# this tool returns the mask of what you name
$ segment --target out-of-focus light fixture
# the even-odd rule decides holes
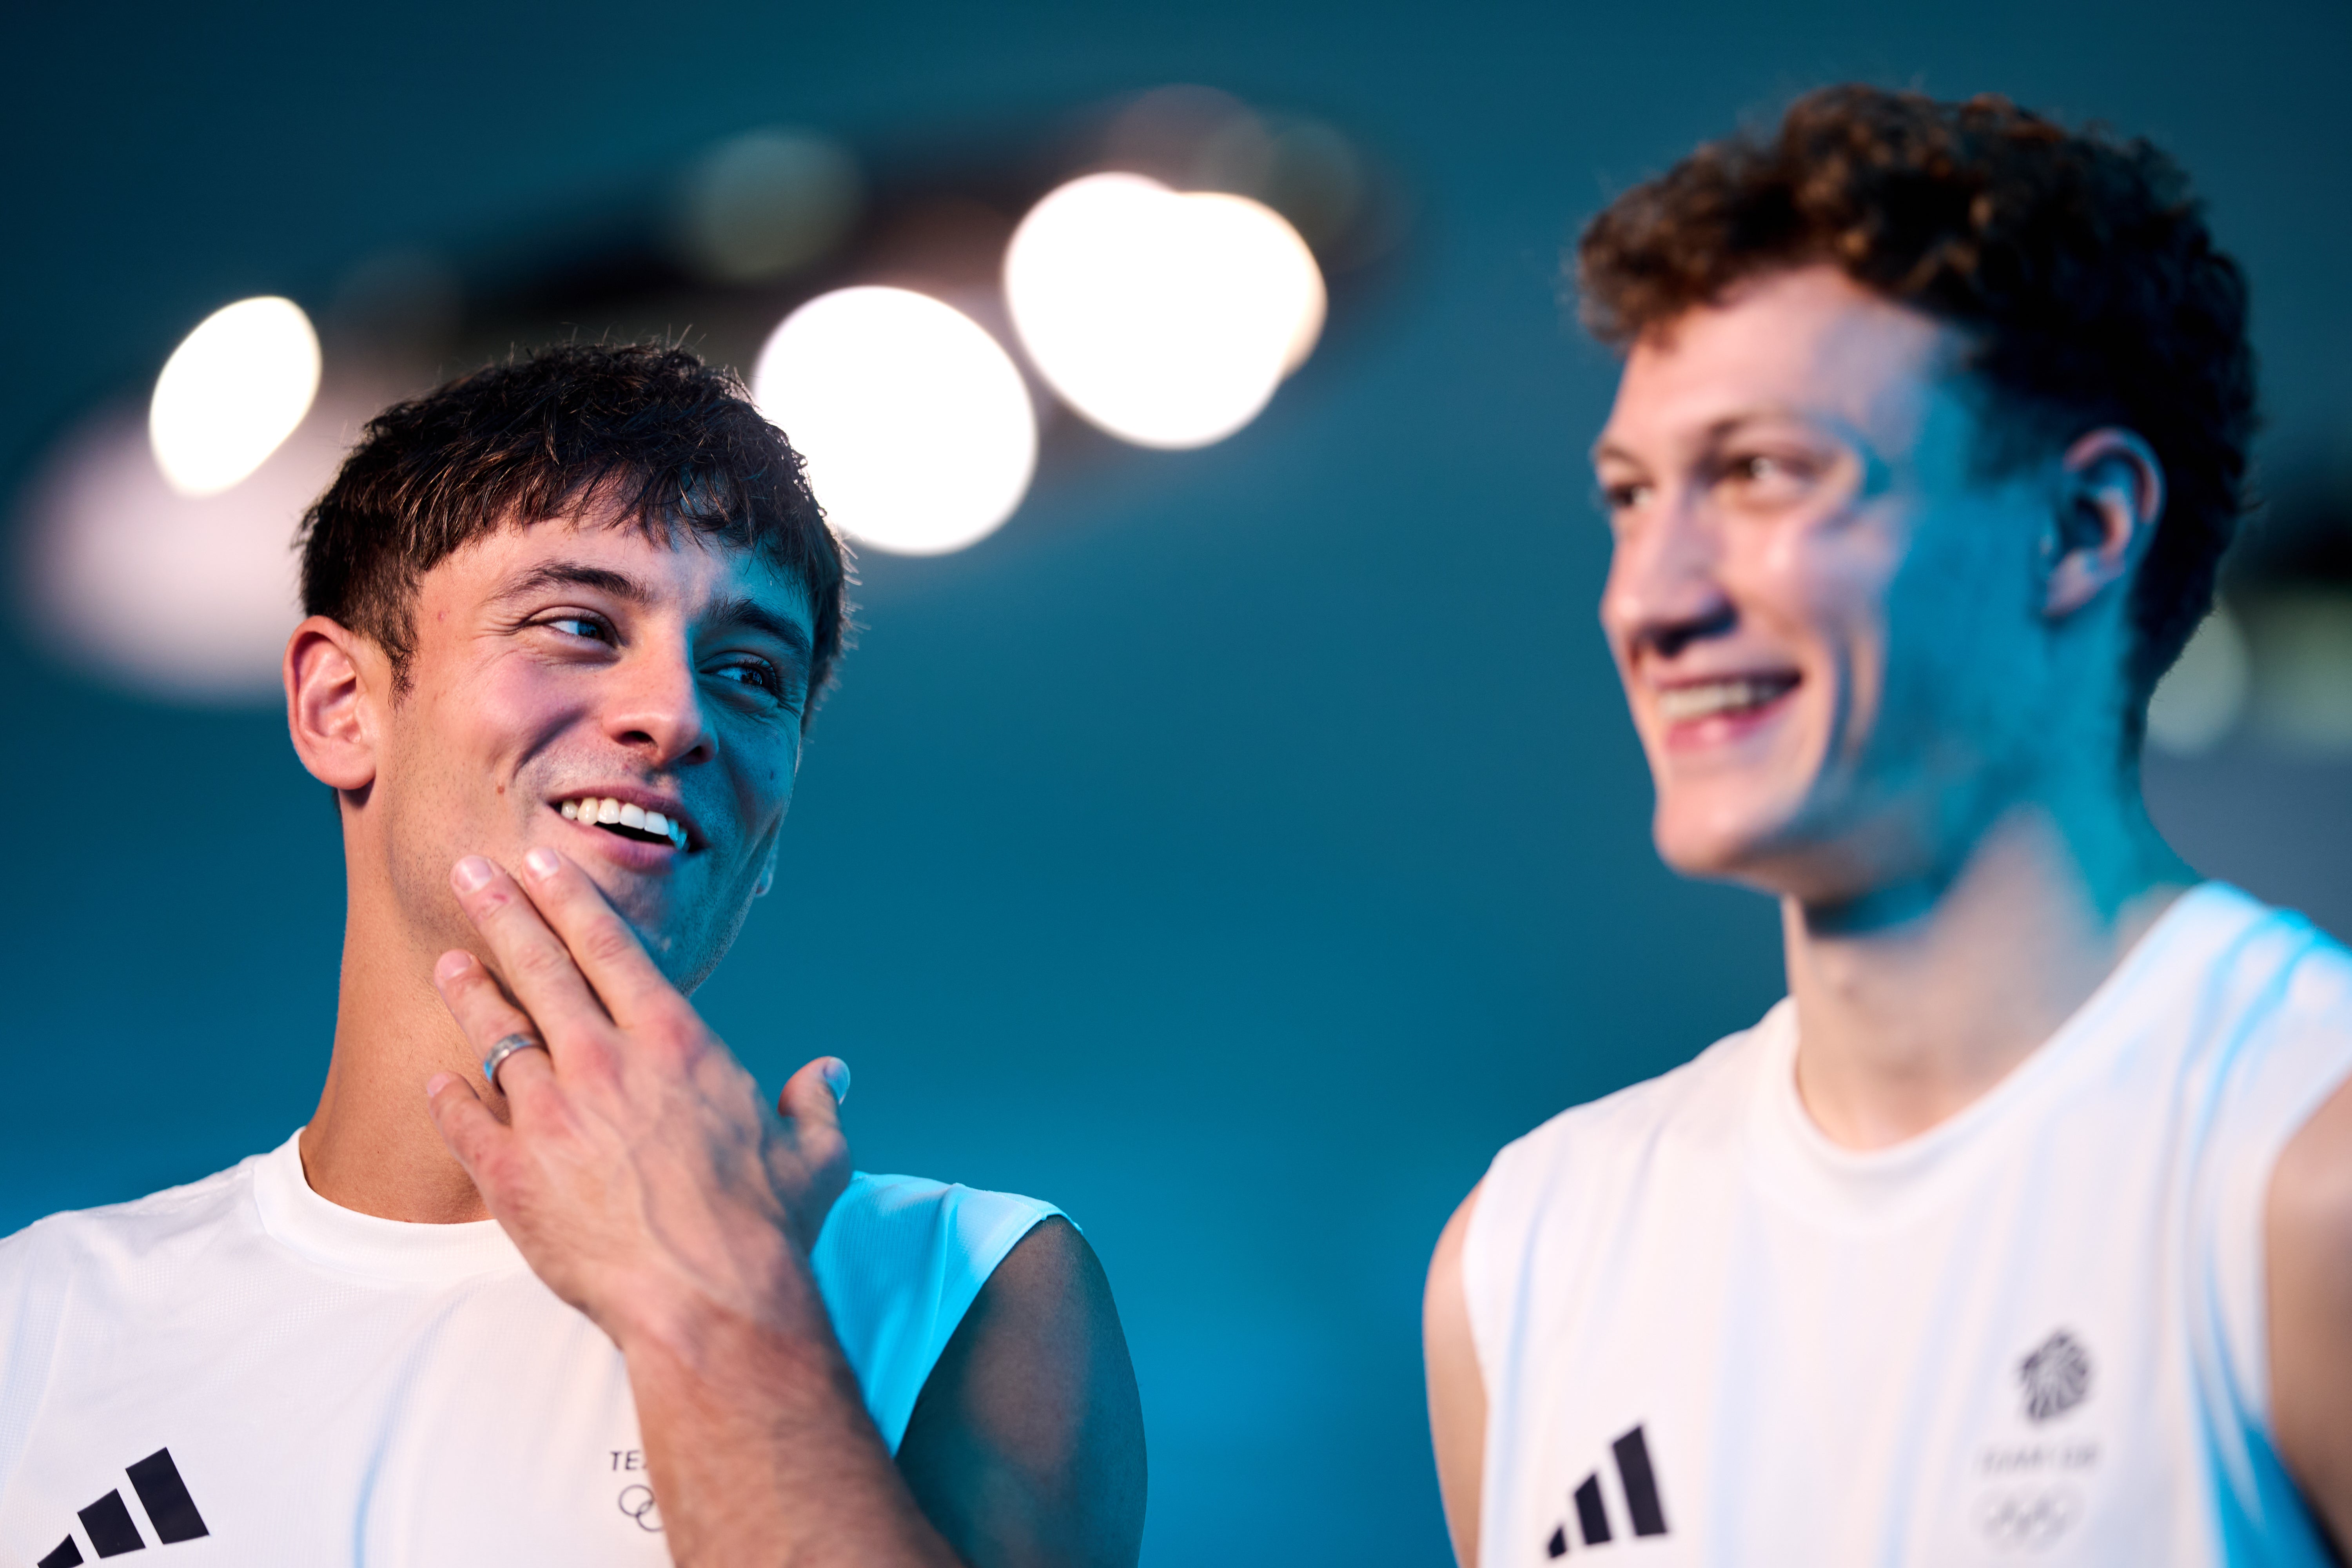
[[[302,511],[331,480],[352,437],[399,388],[374,383],[330,383],[299,428],[244,481],[226,492],[191,497],[167,481],[134,406],[104,409],[61,441],[25,492],[19,591],[26,621],[37,637],[63,657],[116,685],[171,701],[240,705],[275,700],[286,635],[299,617],[292,539]]]
[[[2299,584],[2270,591],[2250,605],[2250,637],[2255,651],[2257,719],[2270,740],[2293,752],[2339,756],[2352,754],[2352,591],[2338,584]]]
[[[741,134],[720,144],[698,162],[684,183],[677,227],[688,262],[699,273],[728,284],[746,284],[786,276],[821,258],[837,243],[856,219],[864,194],[856,163],[847,150],[830,139],[797,131],[762,130]]]
[[[1019,372],[994,338],[970,318],[938,299],[900,288],[864,286],[834,290],[800,306],[774,331],[759,357],[752,380],[754,400],[806,458],[811,487],[834,525],[854,540],[895,553],[926,556],[962,549],[996,530],[1016,509],[1032,478],[1038,447],[1035,414]]]
[[[302,422],[320,387],[321,359],[318,337],[304,311],[289,299],[263,297],[243,300],[214,312],[190,332],[167,361],[156,383],[150,408],[149,436],[157,466],[167,483],[182,496],[199,498],[226,492],[254,473]]]
[[[1102,173],[1074,180],[1046,195],[1024,217],[1003,263],[1007,302],[1024,344],[1045,381],[1084,417],[1121,439],[1154,448],[1207,446],[1236,432],[1263,409],[1284,377],[1306,360],[1318,336],[1326,311],[1323,279],[1309,248],[1286,221],[1258,201],[1223,193],[1181,194],[1140,175]]]

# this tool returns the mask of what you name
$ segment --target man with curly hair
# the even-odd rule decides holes
[[[1429,1277],[1424,1319],[1432,1423],[1449,1526],[1464,1564],[1538,1563],[1598,1547],[1647,1562],[1853,1564],[2052,1561],[2111,1563],[2324,1563],[2352,1533],[2352,955],[2300,920],[2197,875],[2162,841],[2143,807],[2137,761],[2149,694],[2211,604],[2217,563],[2241,516],[2255,398],[2244,287],[2170,160],[2145,142],[2066,129],[1993,97],[1956,103],[1848,86],[1801,98],[1775,130],[1708,146],[1612,204],[1583,234],[1577,262],[1587,322],[1625,354],[1616,403],[1592,453],[1614,542],[1600,616],[1654,778],[1654,843],[1673,868],[1768,892],[1781,907],[1789,998],[1673,1073],[1558,1116],[1505,1149],[1444,1231]]]

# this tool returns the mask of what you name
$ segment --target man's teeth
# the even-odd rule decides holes
[[[1667,722],[1685,722],[1722,713],[1761,706],[1783,694],[1797,683],[1791,677],[1741,678],[1663,689],[1656,691],[1657,711]]]
[[[586,824],[622,826],[658,837],[666,837],[680,850],[687,847],[687,834],[682,823],[667,819],[663,813],[649,811],[635,804],[623,802],[612,797],[591,797],[563,801],[559,808],[564,817]]]

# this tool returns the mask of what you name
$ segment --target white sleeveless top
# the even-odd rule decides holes
[[[1796,1014],[1788,1001],[1678,1070],[1555,1118],[1496,1157],[1463,1245],[1463,1284],[1488,1402],[1479,1541],[1485,1568],[1581,1561],[1696,1564],[2323,1563],[2327,1560],[2270,1441],[2263,1220],[2270,1171],[2284,1143],[2352,1068],[2352,955],[2294,917],[2212,883],[2183,895],[2058,1034],[1979,1100],[1916,1140],[1870,1153],[1835,1147],[1812,1124],[1795,1090]]]
[[[157,1567],[352,1564],[653,1564],[668,1563],[622,1356],[600,1330],[540,1284],[498,1224],[411,1225],[360,1215],[312,1193],[292,1141],[209,1179],[113,1207],[50,1216],[0,1243],[0,1563],[63,1568],[133,1550],[167,1548]],[[894,1452],[932,1366],[987,1277],[1051,1205],[906,1176],[858,1175],[830,1213],[812,1257],[816,1279],[875,1422]]]

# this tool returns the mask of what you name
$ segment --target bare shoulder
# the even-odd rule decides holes
[[[2275,1166],[2272,1181],[2270,1204],[2272,1223],[2327,1227],[2352,1226],[2352,1079],[2335,1089],[2285,1145]]]
[[[1464,1246],[1484,1183],[1459,1204],[1442,1231],[1433,1256],[1424,1293],[1424,1359],[1433,1446],[1448,1528],[1457,1560],[1466,1565],[1477,1561],[1478,1503],[1482,1489],[1486,1397],[1471,1326],[1463,1270]]]
[[[1458,1329],[1466,1337],[1469,1324],[1462,1284],[1463,1255],[1468,1230],[1484,1186],[1482,1180],[1454,1210],[1441,1232],[1433,1253],[1424,1294],[1425,1324],[1437,1322],[1450,1334]]]
[[[2352,1082],[2339,1086],[2289,1141],[2273,1170],[2265,1215],[2273,1423],[2279,1452],[2313,1507],[2338,1542],[2352,1542],[2352,1427],[2341,1416],[2352,1405]]]
[[[991,1274],[925,1383],[898,1451],[898,1466],[926,1514],[971,1568],[1023,1563],[1087,1568],[1131,1568],[1139,1552],[1146,1481],[1140,1401],[1109,1283],[1092,1248],[1074,1226],[1055,1215],[1034,1226]]]

